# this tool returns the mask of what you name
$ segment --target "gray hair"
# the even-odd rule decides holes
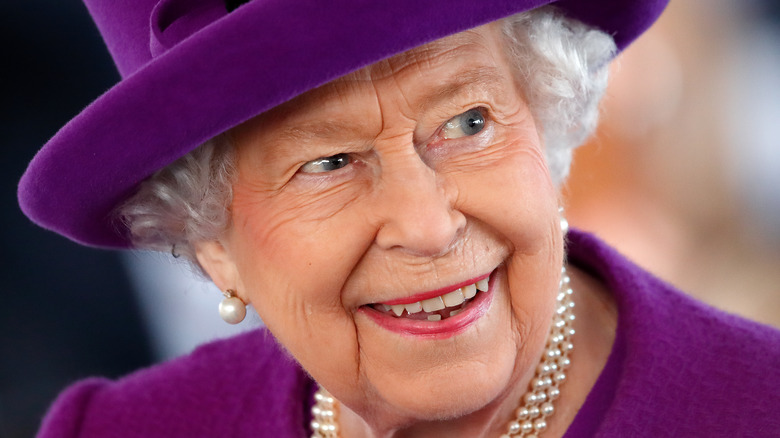
[[[503,20],[503,30],[508,42],[507,48],[519,82],[532,113],[542,131],[548,167],[554,184],[559,185],[567,178],[572,158],[572,150],[583,143],[594,131],[598,123],[599,103],[607,86],[609,61],[614,57],[616,50],[614,40],[608,35],[578,21],[566,18],[553,7],[548,6],[535,10],[511,16]]]
[[[607,65],[616,52],[615,44],[609,35],[564,16],[553,7],[548,6],[507,17],[501,21],[507,52],[516,74],[516,79],[542,132],[548,164],[553,181],[559,186],[568,174],[573,148],[579,146],[595,129],[598,117],[598,105],[606,87],[608,71]],[[129,230],[134,247],[174,253],[185,257],[199,267],[195,254],[194,244],[201,241],[217,240],[229,227],[231,219],[232,185],[235,180],[235,152],[229,132],[215,137],[170,165],[154,174],[140,185],[138,192],[118,208],[118,215]]]

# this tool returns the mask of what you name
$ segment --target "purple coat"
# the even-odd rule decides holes
[[[606,366],[565,437],[780,437],[780,331],[730,315],[691,299],[627,261],[616,252],[588,234],[573,232],[569,233],[569,261],[601,278],[615,294],[619,313],[617,336]],[[98,438],[155,437],[308,437],[309,411],[314,384],[266,331],[259,330],[200,347],[193,354],[140,371],[116,381],[96,378],[83,381],[66,390],[53,405],[40,430],[39,438],[70,437]]]

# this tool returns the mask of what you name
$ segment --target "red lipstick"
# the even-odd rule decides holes
[[[490,273],[461,282],[457,284],[430,291],[422,292],[409,297],[396,299],[381,303],[383,304],[390,305],[402,305],[409,304],[443,295],[463,287],[477,282],[489,277]]]
[[[385,329],[405,336],[420,337],[431,339],[445,339],[453,336],[465,330],[480,318],[487,313],[490,308],[494,296],[493,291],[499,281],[498,276],[493,276],[488,282],[488,292],[478,292],[474,298],[468,301],[465,307],[456,315],[437,321],[416,320],[402,317],[396,317],[378,311],[369,306],[363,306],[358,310],[369,317],[378,325]],[[454,286],[449,286],[436,291],[427,292],[405,299],[392,301],[386,304],[407,304],[440,295],[489,277],[490,273]]]

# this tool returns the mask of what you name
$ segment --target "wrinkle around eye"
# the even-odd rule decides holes
[[[490,120],[486,119],[485,127],[479,132],[475,134],[456,138],[439,138],[425,145],[421,148],[423,157],[427,164],[432,167],[437,167],[446,162],[469,156],[480,151],[491,147],[495,142],[495,131]]]
[[[308,175],[298,176],[298,179],[312,179],[304,183],[297,181],[291,185],[283,196],[288,208],[296,211],[301,219],[317,221],[333,217],[360,200],[370,189],[366,186],[371,183],[365,178],[360,177],[354,178],[344,178],[335,183],[327,181],[328,178],[308,178]]]
[[[471,174],[493,170],[495,166],[502,166],[509,162],[520,160],[530,160],[534,162],[534,167],[547,172],[546,159],[541,145],[533,129],[528,132],[510,136],[501,132],[491,139],[489,145],[460,154],[452,154],[438,164],[437,170],[443,173],[456,173]]]

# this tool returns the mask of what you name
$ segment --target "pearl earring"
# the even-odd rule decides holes
[[[230,324],[238,324],[246,317],[246,305],[236,294],[234,290],[229,289],[224,292],[225,298],[219,303],[219,314],[224,321]]]
[[[569,224],[564,214],[564,209],[563,207],[559,207],[558,212],[559,210],[560,220],[560,228],[565,236],[569,229]]]

